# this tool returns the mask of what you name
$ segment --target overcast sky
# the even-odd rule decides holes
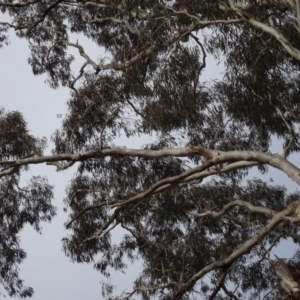
[[[35,291],[34,295],[31,299],[36,300],[85,299],[96,300],[101,299],[101,281],[105,279],[89,265],[74,264],[63,254],[61,240],[66,233],[63,225],[68,215],[62,211],[62,203],[65,193],[65,189],[75,170],[76,166],[65,172],[56,172],[53,166],[37,165],[32,167],[29,172],[22,174],[22,182],[34,175],[47,176],[50,184],[55,185],[54,193],[55,197],[54,205],[58,207],[58,213],[51,224],[44,223],[42,236],[35,232],[30,226],[26,227],[21,236],[21,244],[29,256],[21,266],[21,278],[25,280],[26,284],[33,287]],[[27,60],[29,53],[27,42],[12,37],[10,46],[0,49],[0,62],[1,70],[0,74],[1,92],[0,105],[11,111],[16,110],[22,112],[32,134],[39,137],[46,136],[49,140],[51,135],[60,125],[62,119],[56,115],[66,113],[66,101],[69,96],[69,90],[64,88],[57,90],[52,90],[44,83],[45,77],[35,77],[32,72]],[[114,277],[120,291],[126,288],[126,280],[133,280],[139,268],[135,267],[135,274],[119,275]],[[50,154],[50,147],[46,153]]]
[[[24,181],[34,175],[47,176],[50,184],[54,185],[55,200],[54,204],[58,207],[58,213],[51,224],[44,224],[42,235],[38,234],[28,226],[21,234],[22,246],[28,254],[27,258],[21,266],[21,278],[25,280],[26,284],[34,288],[35,293],[31,300],[61,300],[70,299],[77,300],[82,299],[97,300],[101,299],[101,281],[105,279],[89,265],[74,264],[63,254],[61,240],[66,234],[63,224],[68,216],[62,210],[62,200],[65,194],[65,189],[75,170],[76,166],[67,171],[56,173],[55,167],[42,165],[31,166],[31,171],[21,176]],[[65,103],[69,96],[69,89],[52,90],[44,83],[45,77],[35,77],[27,63],[29,53],[27,42],[11,37],[11,46],[5,46],[0,51],[0,63],[1,69],[0,76],[1,92],[0,105],[9,110],[17,110],[22,112],[32,134],[39,137],[46,136],[49,140],[52,133],[60,126],[61,120],[57,115],[66,113]],[[125,275],[114,275],[112,283],[118,286],[118,290],[131,289],[131,283],[141,268],[137,265]],[[217,66],[208,61],[208,66],[203,80],[220,77],[221,65]],[[294,190],[296,185],[292,183],[286,175],[272,170],[272,174],[268,175],[282,184],[286,184],[289,188]],[[289,250],[294,251],[294,247],[291,243],[279,249],[283,257],[289,254]],[[89,52],[93,58],[100,57],[99,48]],[[143,141],[130,143],[130,147],[134,148],[139,146]],[[118,231],[116,238],[122,233]],[[123,143],[129,143],[125,139]],[[50,153],[50,147],[46,153]]]

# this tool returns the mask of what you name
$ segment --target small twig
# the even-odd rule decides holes
[[[206,56],[207,56],[204,48],[201,42],[200,42],[198,37],[191,33],[190,35],[200,47],[203,55],[202,63],[198,71],[195,84],[194,95],[196,94],[196,88],[198,84],[201,71],[206,67]]]
[[[285,158],[287,157],[290,151],[294,141],[294,137],[292,129],[290,125],[286,120],[281,110],[276,106],[274,106],[277,112],[280,116],[284,122],[286,126],[288,129],[290,137],[289,141],[287,145],[284,149],[281,155],[282,156]]]
[[[46,165],[53,165],[57,167],[57,171],[61,171],[66,169],[72,166],[77,162],[73,161],[70,161],[68,162],[63,164],[58,162],[47,162]]]
[[[66,40],[61,39],[56,42],[67,44],[65,45],[67,45],[71,47],[77,48],[79,52],[80,55],[86,59],[87,63],[91,65],[96,71],[97,73],[100,70],[98,64],[91,59],[85,52],[83,47],[77,43],[76,44],[72,43],[71,43],[67,40]]]
[[[88,61],[87,63],[86,61],[82,66],[79,71],[79,75],[69,84],[69,87],[74,90],[77,95],[78,93],[78,92],[76,88],[74,86],[77,81],[83,76],[85,67],[89,65]]]
[[[1,170],[0,177],[0,178],[4,176],[11,175],[15,173],[19,170],[20,166],[13,166],[11,167],[4,169],[6,170]]]
[[[130,98],[126,97],[126,100],[130,106],[131,106],[135,113],[139,115],[144,119],[145,119],[145,116],[140,112],[138,110],[129,99]]]
[[[262,258],[256,263],[259,264],[266,258],[266,254],[269,258],[270,254],[270,253],[273,247],[276,246],[277,242],[279,241],[282,236],[282,234],[279,234],[277,237],[269,247],[267,250],[262,244],[261,246],[264,250],[265,251],[263,255],[262,254]]]
[[[102,151],[103,147],[103,135],[105,128],[108,124],[111,121],[118,115],[119,111],[119,109],[116,109],[116,111],[112,113],[112,115],[108,118],[107,119],[103,126],[101,127],[100,136],[100,148]]]
[[[209,297],[208,300],[213,300],[220,290],[224,284],[228,271],[229,270],[223,270],[223,271],[219,279],[216,287],[212,293]]]
[[[69,228],[72,223],[78,219],[85,213],[90,210],[91,210],[103,207],[103,206],[107,206],[111,203],[107,202],[103,202],[105,203],[96,204],[96,205],[89,206],[80,211],[75,217],[66,224],[66,228]]]
[[[103,232],[102,232],[97,236],[93,236],[85,239],[81,242],[83,243],[96,239],[100,239],[102,238],[115,228],[116,226],[120,224],[120,222],[116,222],[115,224]]]
[[[97,23],[99,24],[104,23],[108,21],[112,21],[111,22],[116,24],[125,25],[125,26],[131,33],[139,36],[141,35],[140,31],[133,28],[127,20],[123,19],[119,19],[114,17],[110,17],[102,18],[101,19],[96,17],[92,20],[88,21],[89,24]]]
[[[234,293],[228,290],[224,284],[222,287],[222,289],[225,293],[226,294],[230,297],[236,300],[240,300],[237,298],[238,297],[234,295]]]
[[[43,22],[50,11],[59,5],[63,0],[59,0],[55,2],[50,5],[43,13],[42,17],[31,26],[31,27],[35,27],[39,24]]]
[[[219,260],[207,265],[202,269],[191,277],[185,284],[181,285],[180,289],[176,294],[173,299],[179,299],[189,290],[194,286],[197,281],[211,271],[218,268],[225,267],[229,268],[237,259],[250,252],[250,250],[258,244],[271,232],[275,230],[284,220],[288,216],[299,209],[300,209],[300,201],[295,201],[283,210],[275,214],[270,221],[255,234],[252,238],[248,240],[244,243],[237,249],[225,258]]]
[[[291,231],[286,230],[282,231],[287,235],[293,239],[299,244],[300,244],[300,235],[295,234],[290,232]]]
[[[138,287],[134,289],[131,293],[129,293],[128,297],[125,299],[129,299],[129,297],[131,297],[135,292],[140,291],[151,291],[162,290],[171,286],[178,286],[178,283],[173,281],[174,282],[169,282],[169,283],[153,287]]]
[[[70,199],[70,206],[71,206],[73,202],[77,202],[75,201],[74,200],[77,194],[80,193],[102,193],[108,196],[108,199],[112,200],[116,200],[111,197],[110,196],[108,192],[102,189],[79,189],[75,192],[74,192]]]
[[[42,1],[40,0],[29,0],[25,2],[11,3],[4,2],[6,3],[0,2],[0,7],[2,6],[6,7],[4,6],[13,7],[23,7],[31,5]]]
[[[71,133],[69,140],[69,145],[71,153],[73,153],[73,137],[75,130],[79,125],[79,120],[83,120],[86,115],[92,107],[94,104],[95,106],[95,102],[91,100],[86,97],[91,104],[87,107],[83,115],[82,115],[74,126]]]
[[[277,212],[271,209],[259,206],[255,206],[250,203],[246,201],[240,200],[236,200],[231,202],[224,206],[223,207],[219,212],[213,211],[207,211],[203,213],[199,213],[190,211],[189,214],[199,217],[203,217],[209,215],[216,217],[220,217],[224,215],[227,211],[237,206],[246,208],[250,211],[253,212],[262,213],[272,217],[272,216],[276,214]]]
[[[292,109],[290,104],[288,102],[281,99],[278,99],[286,108],[291,115],[297,123],[300,123],[300,117],[294,113]]]
[[[159,181],[153,185],[148,189],[124,201],[119,201],[114,203],[113,207],[122,207],[127,205],[130,203],[136,202],[144,199],[147,198],[153,194],[159,188],[168,184],[171,186],[177,183],[179,183],[189,176],[207,169],[208,168],[214,165],[211,161],[207,161],[202,165],[194,168],[190,170],[186,171],[179,175],[166,178]]]

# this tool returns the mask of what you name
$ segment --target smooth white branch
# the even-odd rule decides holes
[[[219,260],[212,263],[206,266],[198,272],[191,277],[186,283],[182,285],[179,291],[175,296],[174,299],[178,299],[194,286],[196,282],[209,272],[215,269],[220,268],[227,268],[231,265],[240,257],[250,252],[252,248],[258,244],[271,232],[279,225],[291,216],[296,220],[300,222],[299,214],[297,213],[300,209],[300,201],[295,201],[290,205],[282,211],[275,214],[268,224],[259,230],[257,234],[252,238],[247,241],[240,247],[224,259]]]
[[[211,161],[215,165],[226,163],[230,163],[243,161],[248,162],[254,162],[272,166],[284,172],[292,179],[300,185],[300,169],[291,163],[285,158],[279,155],[266,153],[259,151],[240,151],[242,150],[226,151],[213,150],[200,146],[190,146],[180,148],[168,148],[159,150],[137,149],[112,148],[106,149],[99,149],[89,150],[82,153],[76,154],[67,153],[47,156],[33,157],[9,161],[0,161],[0,165],[4,165],[7,169],[8,165],[12,167],[18,166],[34,164],[62,162],[64,161],[71,162],[78,162],[87,160],[92,158],[113,157],[123,156],[130,157],[152,158],[156,159],[166,157],[178,157],[199,156]],[[58,169],[64,169],[64,164],[57,164]],[[7,175],[7,172],[0,172],[0,177]]]

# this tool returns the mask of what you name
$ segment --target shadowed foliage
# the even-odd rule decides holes
[[[0,240],[0,281],[9,294],[23,297],[32,296],[33,289],[24,287],[18,276],[17,265],[27,256],[19,246],[18,233],[26,222],[40,230],[40,221],[50,221],[56,212],[51,204],[52,188],[43,177],[35,177],[27,187],[19,187],[20,176],[31,164],[46,163],[62,171],[73,166],[74,176],[66,190],[65,209],[69,214],[66,223],[69,234],[63,240],[64,253],[75,262],[91,262],[102,275],[109,278],[111,270],[125,272],[130,263],[141,262],[144,268],[130,287],[120,295],[114,295],[114,283],[103,283],[103,297],[113,299],[300,299],[299,251],[292,257],[274,257],[272,250],[281,243],[293,243],[299,246],[300,195],[275,182],[255,178],[250,170],[265,175],[274,167],[300,185],[300,169],[288,160],[290,153],[299,157],[300,89],[300,0],[242,0],[214,1],[160,0],[20,1],[3,0],[0,4],[1,10],[10,21],[0,23],[0,43],[7,44],[10,30],[15,30],[18,37],[28,40],[31,53],[28,61],[35,75],[46,74],[48,84],[53,88],[69,86],[68,114],[51,138],[54,144],[51,155],[43,155],[47,140],[30,136],[21,113],[0,111],[0,173],[1,183],[0,234],[6,237]],[[208,71],[215,67],[209,58],[224,62],[224,73],[215,75],[219,80],[205,80]],[[124,234],[118,243],[113,240],[113,230],[119,230]],[[79,70],[73,70],[74,59],[84,61]],[[276,139],[277,154],[270,153]],[[120,137],[129,138],[125,145]],[[69,54],[74,47],[78,54]]]

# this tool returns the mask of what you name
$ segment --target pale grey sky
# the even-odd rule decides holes
[[[35,300],[86,299],[95,300],[101,299],[101,281],[104,280],[99,272],[94,271],[92,265],[82,264],[74,264],[63,254],[61,240],[66,233],[63,224],[66,220],[67,214],[62,211],[62,200],[65,194],[65,188],[74,173],[76,166],[65,172],[56,172],[55,167],[42,165],[34,165],[29,172],[22,174],[22,182],[34,175],[47,176],[50,184],[55,185],[55,198],[54,205],[58,207],[58,213],[51,224],[44,223],[42,235],[37,234],[31,227],[27,226],[21,236],[21,245],[29,255],[20,267],[20,273],[26,284],[34,288],[35,294],[31,299]],[[65,103],[69,96],[69,90],[65,88],[57,90],[52,90],[44,83],[45,77],[33,75],[30,67],[27,62],[29,52],[26,41],[22,41],[12,36],[10,46],[0,49],[0,64],[1,68],[0,77],[1,94],[0,103],[7,110],[19,110],[24,115],[32,134],[39,137],[46,136],[49,140],[51,135],[60,125],[62,119],[57,118],[57,114],[67,113]],[[118,274],[113,277],[120,291],[126,288],[127,281],[132,282],[139,268],[137,266],[135,274]],[[50,154],[50,148],[46,151]]]

